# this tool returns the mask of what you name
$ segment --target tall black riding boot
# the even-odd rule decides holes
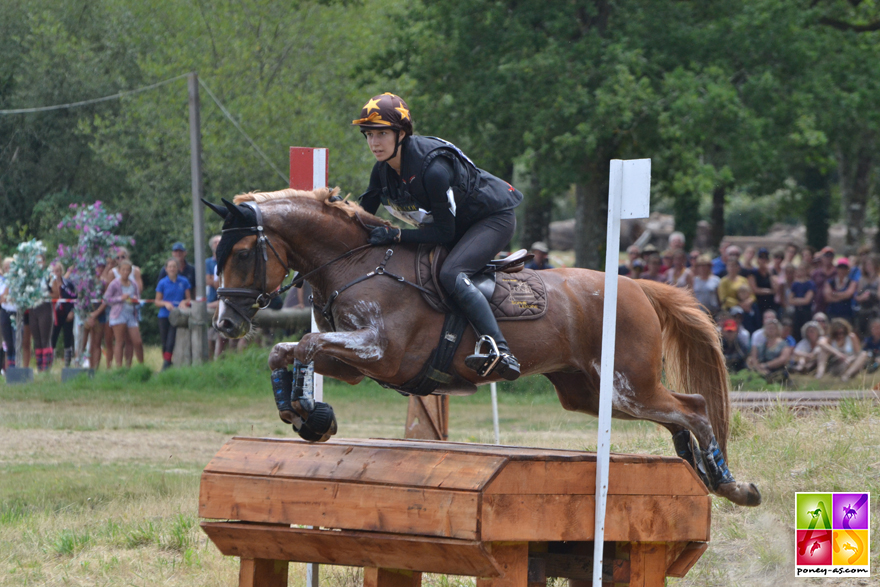
[[[503,378],[509,380],[516,380],[520,374],[520,366],[517,360],[512,354],[494,316],[487,300],[471,281],[465,273],[461,273],[456,277],[455,287],[450,295],[480,336],[490,336],[497,348],[498,354],[491,350],[488,355],[477,354],[467,357],[466,365],[477,372],[482,376],[487,376],[494,371]]]

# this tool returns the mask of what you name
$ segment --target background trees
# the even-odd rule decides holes
[[[284,186],[289,145],[319,145],[331,148],[331,181],[357,195],[366,183],[371,161],[350,121],[368,96],[386,90],[404,94],[414,112],[417,132],[442,136],[460,145],[481,166],[515,183],[527,196],[520,212],[520,246],[544,237],[562,194],[574,192],[577,265],[599,268],[603,255],[607,171],[610,158],[654,158],[654,208],[675,212],[678,228],[691,238],[700,219],[711,220],[716,244],[728,228],[763,230],[726,209],[731,197],[759,209],[762,222],[778,217],[804,220],[812,244],[825,244],[829,220],[846,219],[850,246],[863,239],[864,227],[877,225],[876,169],[877,163],[880,8],[858,0],[735,1],[607,0],[531,2],[508,0],[339,1],[199,0],[190,3],[156,0],[148,5],[115,0],[11,0],[0,7],[0,110],[78,101],[139,87],[194,71],[271,160],[259,157],[213,102],[207,91],[202,91],[205,188],[210,198]],[[81,108],[0,117],[0,253],[33,235],[46,239],[49,246],[69,236],[52,230],[71,202],[100,200],[126,218],[120,230],[137,238],[135,257],[149,277],[159,267],[172,241],[190,239],[186,84],[180,80],[143,93]]]

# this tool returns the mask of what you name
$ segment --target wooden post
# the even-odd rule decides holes
[[[410,439],[433,440],[448,440],[449,420],[449,396],[441,395],[430,395],[428,396],[410,396],[408,406],[405,430],[405,438]]]
[[[421,587],[422,572],[393,569],[377,568],[364,567],[364,578],[363,583],[364,587]]]
[[[289,565],[288,561],[241,558],[240,567],[239,587],[288,587],[288,571]]]
[[[496,542],[491,544],[491,554],[496,561],[502,573],[501,577],[487,578],[477,577],[476,587],[527,587],[528,581],[528,542],[514,542],[508,543]]]
[[[206,282],[204,214],[204,207],[201,201],[203,193],[203,179],[201,167],[201,149],[199,84],[197,74],[193,71],[188,78],[189,98],[189,112],[191,151],[191,182],[193,215],[194,259],[196,279],[193,294],[191,329],[192,337],[192,363],[197,365],[206,362],[208,358]]]

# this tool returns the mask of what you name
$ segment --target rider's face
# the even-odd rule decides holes
[[[395,132],[390,129],[364,129],[363,133],[367,141],[368,146],[377,161],[386,161],[394,152],[397,137]]]

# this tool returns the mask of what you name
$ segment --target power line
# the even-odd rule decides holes
[[[180,79],[186,78],[189,74],[183,74],[157,83],[133,90],[125,91],[115,94],[99,98],[71,103],[50,106],[30,108],[16,109],[0,110],[0,115],[9,115],[42,112],[73,108],[87,105],[116,99],[146,91],[165,85]]]
[[[201,78],[199,78],[199,84],[203,87],[225,116],[235,127],[250,144],[253,148],[261,157],[286,183],[290,179],[276,167],[268,157],[256,144],[241,127]]]
[[[0,110],[0,115],[9,115],[44,112],[78,107],[122,98],[122,97],[148,91],[187,77],[190,74],[184,74],[137,89],[126,91],[103,97],[70,103],[41,107]],[[198,78],[200,84],[206,91],[224,115],[228,119],[266,163],[286,182],[290,179],[282,172],[276,166],[243,129],[202,79]]]

